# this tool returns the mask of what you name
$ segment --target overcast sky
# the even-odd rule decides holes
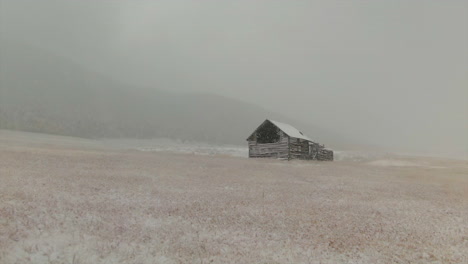
[[[0,33],[2,37],[20,40],[70,58],[87,67],[121,81],[168,90],[215,93],[247,101],[345,135],[360,142],[388,146],[406,147],[410,150],[468,154],[468,0],[418,0],[331,1],[218,1],[129,1],[0,0]]]

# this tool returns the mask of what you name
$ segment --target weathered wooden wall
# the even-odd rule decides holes
[[[332,161],[334,160],[333,151],[328,149],[323,148],[321,149],[320,149],[317,155],[317,160],[324,161]]]
[[[288,136],[284,134],[284,133],[280,131],[280,140],[275,143],[263,143],[263,144],[255,142],[255,137],[248,141],[249,149],[249,158],[282,158],[287,159],[289,154],[288,141]]]
[[[309,159],[314,160],[319,160],[323,161],[328,160],[332,161],[333,159],[333,151],[328,149],[325,149],[324,146],[314,142],[310,142],[310,152]]]
[[[256,136],[254,135],[248,139],[249,153],[249,158],[270,158],[291,159],[314,160],[319,160],[323,161],[328,160],[333,161],[333,150],[325,149],[324,146],[314,142],[310,142],[306,140],[290,137],[280,130],[280,141],[273,143],[258,143],[256,140]]]
[[[309,145],[308,141],[291,137],[289,145],[290,149],[290,153],[289,158],[292,159],[309,159]]]

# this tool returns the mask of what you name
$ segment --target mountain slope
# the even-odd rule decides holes
[[[303,124],[251,104],[212,94],[183,94],[167,92],[159,89],[164,87],[138,87],[116,82],[104,76],[89,70],[66,59],[33,47],[3,39],[0,44],[0,128],[93,138],[100,137],[127,137],[144,138],[165,137],[219,143],[243,143],[246,137],[266,118],[271,118],[294,124],[301,128],[314,139],[319,138],[327,138],[327,132]]]

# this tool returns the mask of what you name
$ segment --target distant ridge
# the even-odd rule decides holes
[[[245,144],[244,140],[266,117],[284,121],[298,126],[313,139],[318,139],[325,144],[335,142],[328,132],[296,121],[277,113],[271,112],[255,105],[213,94],[184,94],[165,91],[159,87],[139,87],[120,83],[85,68],[66,59],[39,49],[4,39],[0,44],[0,128],[90,138],[116,137],[149,138],[163,137],[216,143]]]

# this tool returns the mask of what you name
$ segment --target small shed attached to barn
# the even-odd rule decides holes
[[[267,158],[292,159],[315,160],[333,160],[333,151],[325,148],[324,146],[314,142],[300,131],[292,126],[287,124],[267,119],[247,138],[249,149],[249,158]]]

